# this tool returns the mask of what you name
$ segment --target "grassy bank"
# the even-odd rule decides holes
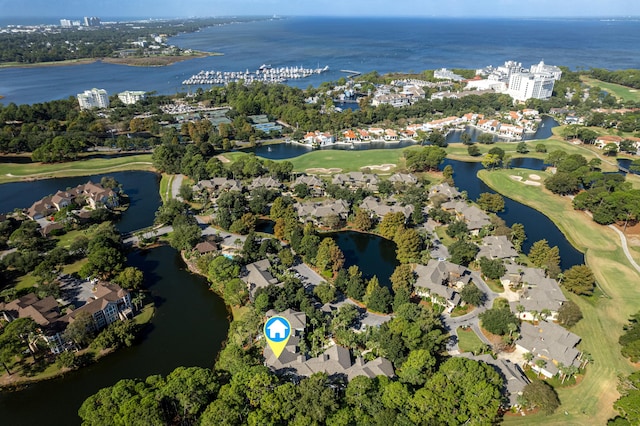
[[[589,299],[571,296],[583,312],[584,319],[571,330],[582,338],[580,349],[589,352],[595,361],[587,367],[587,373],[581,383],[570,389],[557,389],[563,406],[555,414],[547,417],[543,416],[515,418],[509,417],[507,422],[517,424],[543,423],[548,424],[602,424],[615,415],[612,405],[618,395],[616,388],[618,374],[629,374],[634,368],[620,353],[618,339],[630,315],[636,312],[640,303],[640,287],[632,285],[640,280],[640,274],[632,268],[624,255],[618,236],[609,228],[596,224],[585,213],[573,210],[570,199],[552,194],[543,187],[530,186],[514,180],[509,176],[516,174],[523,176],[528,175],[530,170],[515,170],[481,171],[478,176],[492,188],[504,195],[544,213],[555,223],[573,245],[584,253],[586,262],[592,269],[605,296],[594,299]]]
[[[4,163],[0,165],[0,184],[19,181],[64,177],[80,176],[132,170],[145,170],[152,171],[154,170],[151,159],[151,154],[135,155],[108,159],[100,158],[83,159],[69,162],[48,164],[40,163],[30,163],[26,164],[16,163]]]

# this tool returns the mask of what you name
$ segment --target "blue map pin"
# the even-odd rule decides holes
[[[291,334],[291,327],[289,321],[285,318],[281,316],[275,316],[267,320],[264,326],[264,335],[275,356],[279,357],[286,346]]]

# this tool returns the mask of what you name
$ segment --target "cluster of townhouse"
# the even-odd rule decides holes
[[[581,364],[580,351],[575,347],[581,339],[555,323],[560,308],[566,300],[556,280],[549,278],[544,270],[516,264],[518,253],[506,236],[486,236],[481,239],[477,258],[501,259],[507,269],[500,281],[509,294],[510,308],[523,322],[521,332],[516,338],[517,349],[524,353],[529,352],[534,356],[527,362],[532,369],[547,377],[554,377],[563,366],[577,366]],[[306,320],[304,314],[288,311],[282,314],[288,318],[295,332],[281,357],[275,357],[269,348],[265,348],[265,364],[278,373],[305,376],[321,371],[331,375],[341,375],[349,379],[358,376],[393,375],[393,369],[389,361],[381,358],[368,362],[358,358],[352,359],[349,349],[332,344],[319,356],[311,357],[300,351],[299,344]],[[445,247],[440,247],[426,265],[417,265],[414,270],[416,277],[415,290],[416,294],[444,307],[449,312],[462,303],[461,290],[472,283],[482,283],[482,276],[468,268],[447,261],[448,253]],[[491,223],[488,215],[476,206],[467,202],[456,188],[446,183],[441,183],[430,188],[427,195],[431,201],[436,197],[441,208],[452,213],[459,220],[464,221],[472,234],[476,235]],[[294,206],[301,221],[312,221],[320,224],[329,216],[337,216],[346,219],[351,207],[345,200],[297,202]],[[517,398],[528,381],[518,366],[505,359],[490,360],[485,356],[466,356],[491,364],[504,377],[506,393],[512,406],[517,405]],[[269,260],[264,259],[247,265],[242,269],[241,278],[246,284],[252,301],[258,290],[272,285],[281,286]],[[408,219],[414,207],[401,205],[393,197],[368,196],[358,206],[378,219],[389,213],[402,212]],[[355,172],[333,175],[333,182],[352,189],[368,188],[375,192],[380,179],[374,174]],[[319,194],[323,193],[324,181],[315,176],[297,176],[290,189],[299,184],[314,186]],[[420,185],[417,176],[397,173],[388,178],[394,183]],[[214,185],[199,183],[198,187],[243,188],[231,179],[218,179]],[[437,246],[439,242],[434,232],[437,223],[430,219],[422,227],[432,235],[432,244]],[[323,312],[331,315],[338,307],[328,304],[322,307]],[[372,318],[373,327],[387,320],[389,315],[384,318]],[[278,314],[270,311],[267,316]]]
[[[338,144],[345,144],[379,142],[394,143],[402,140],[409,141],[418,141],[418,131],[427,133],[436,130],[445,133],[452,129],[463,129],[467,126],[472,126],[484,132],[491,133],[503,138],[515,140],[522,140],[527,133],[534,133],[541,119],[537,110],[531,109],[525,109],[517,111],[510,111],[497,118],[487,119],[483,114],[467,113],[460,117],[452,116],[437,119],[427,122],[410,124],[401,129],[396,129],[373,127],[365,129],[351,129],[345,130],[337,136],[327,132],[307,132],[300,143],[315,147],[320,147]]]
[[[410,105],[421,99],[425,99],[426,95],[424,88],[436,88],[441,89],[452,86],[451,81],[432,82],[416,79],[402,79],[393,81],[389,84],[384,84],[376,86],[375,92],[371,94],[371,103],[373,106],[386,105],[390,105],[397,108]]]
[[[38,341],[43,341],[48,347],[51,353],[56,354],[75,348],[74,343],[65,340],[64,332],[68,325],[74,322],[81,313],[88,313],[92,319],[91,328],[97,332],[111,323],[133,317],[133,308],[129,292],[116,284],[107,282],[90,281],[80,282],[75,279],[75,289],[71,293],[86,294],[82,301],[75,296],[74,304],[79,305],[76,309],[67,308],[66,313],[62,313],[59,302],[52,295],[40,300],[33,292],[7,303],[0,303],[0,313],[5,321],[9,322],[21,318],[31,318],[37,323],[38,329],[34,337],[29,343],[31,350],[35,352],[38,350]],[[86,291],[82,292],[81,287],[85,287]]]
[[[82,184],[70,189],[57,191],[54,195],[45,197],[35,202],[25,212],[30,219],[37,221],[44,219],[69,206],[74,205],[92,210],[105,207],[113,208],[119,206],[119,194],[112,189],[103,187],[102,185],[89,181],[85,184]]]
[[[616,151],[619,151],[621,142],[626,140],[631,142],[635,148],[636,152],[640,150],[640,138],[628,136],[629,137],[622,137],[615,135],[602,135],[595,138],[594,145],[600,149],[604,149],[608,145],[612,144],[616,146]]]
[[[391,362],[385,358],[378,357],[370,361],[365,361],[362,357],[358,356],[353,360],[349,349],[331,342],[327,349],[321,354],[316,357],[309,357],[307,353],[302,352],[300,343],[304,336],[306,325],[306,317],[304,313],[288,309],[279,313],[271,309],[266,314],[267,318],[277,315],[286,318],[291,326],[291,335],[281,355],[277,358],[269,346],[264,349],[265,365],[278,374],[308,377],[317,372],[322,372],[331,377],[341,377],[350,380],[359,376],[374,378],[378,376],[394,377],[395,373]]]

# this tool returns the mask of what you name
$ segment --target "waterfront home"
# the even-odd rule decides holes
[[[512,243],[508,240],[506,236],[484,236],[476,258],[479,259],[485,257],[489,259],[514,259],[518,256],[518,252],[515,249]]]
[[[382,138],[384,134],[384,129],[376,127],[372,127],[368,129],[368,133],[370,134],[372,138],[377,139],[382,139]]]
[[[362,201],[359,207],[361,209],[369,212],[372,218],[382,219],[387,214],[401,212],[407,221],[413,212],[414,208],[412,205],[403,206],[399,204],[394,200],[389,199],[380,201],[377,197],[369,196]]]
[[[359,142],[360,140],[356,134],[353,130],[347,130],[343,132],[343,138],[345,142]]]
[[[445,118],[434,120],[427,123],[424,126],[426,130],[442,130],[447,127],[451,127],[455,125],[462,120],[458,117],[454,116],[450,116]]]
[[[519,300],[510,302],[511,309],[520,319],[533,321],[545,313],[546,313],[545,319],[555,320],[559,310],[563,303],[567,301],[556,280],[548,277],[543,269],[537,268],[531,268],[509,263],[505,265],[506,269],[505,275],[501,279],[502,286],[507,286],[519,294]]]
[[[331,133],[327,132],[322,132],[316,131],[314,132],[307,132],[304,137],[303,143],[313,146],[318,146],[318,147],[330,145],[335,143],[335,137]]]
[[[359,139],[363,141],[370,141],[371,139],[371,137],[368,131],[363,129],[358,129]]]
[[[477,125],[480,129],[489,132],[497,132],[499,129],[501,124],[499,121],[495,120],[490,120],[484,119],[482,120],[478,120]]]
[[[220,249],[218,245],[214,242],[209,240],[207,240],[196,244],[195,249],[200,255],[203,255],[209,253],[216,252]]]
[[[85,184],[82,184],[65,191],[58,191],[52,196],[45,197],[35,202],[26,212],[27,216],[34,220],[38,220],[54,213],[72,204],[80,206],[85,205],[92,209],[96,209],[104,206],[112,208],[119,205],[119,199],[118,194],[112,189],[103,187],[90,181]]]
[[[521,139],[524,135],[525,130],[523,127],[514,125],[500,123],[498,134],[501,136],[516,139]]]
[[[391,129],[385,129],[384,140],[387,141],[397,141],[398,139],[398,134],[395,130]]]
[[[105,282],[95,282],[91,295],[84,305],[61,318],[61,321],[72,323],[81,312],[86,312],[90,314],[93,320],[93,326],[96,331],[101,329],[114,322],[125,320],[133,316],[133,307],[131,302],[130,293],[116,284]]]
[[[64,331],[68,325],[73,322],[79,313],[88,312],[93,320],[91,326],[94,331],[98,331],[115,321],[128,319],[133,314],[131,301],[129,292],[115,284],[106,282],[86,282],[75,279],[70,297],[77,299],[76,303],[80,303],[84,305],[62,316],[56,298],[49,296],[41,300],[33,293],[28,294],[8,303],[0,303],[0,312],[6,321],[12,321],[19,318],[32,318],[39,326],[34,340],[30,341],[29,345],[33,351],[37,351],[37,341],[42,340],[47,344],[51,353],[58,354],[73,347],[72,342],[66,342],[63,335]],[[63,290],[63,297],[69,297],[69,290]],[[89,288],[83,292],[82,287]]]
[[[516,342],[516,346],[520,351],[533,353],[534,357],[529,363],[530,367],[535,371],[550,379],[561,371],[557,368],[562,365],[569,366],[580,367],[580,352],[575,346],[580,342],[581,338],[553,322],[541,321],[536,325],[526,322],[522,322],[520,330],[520,337]],[[545,362],[538,365],[538,360],[542,360]]]
[[[428,195],[429,199],[439,195],[445,196],[447,200],[451,200],[459,198],[461,195],[457,188],[450,185],[445,182],[443,183],[432,186],[430,190]]]
[[[256,291],[261,288],[264,288],[270,285],[284,285],[279,283],[278,279],[274,277],[269,270],[271,265],[268,259],[264,259],[246,265],[241,269],[240,279],[246,283],[249,292],[250,300],[254,300]]]
[[[464,221],[472,235],[478,235],[479,231],[485,226],[491,224],[489,216],[486,213],[476,206],[460,200],[453,200],[442,204],[441,207],[445,210],[454,212],[457,218]]]
[[[338,199],[340,200],[327,200],[323,202],[314,202],[296,203],[293,205],[300,220],[304,222],[309,221],[319,225],[330,217],[337,217],[341,220],[346,220],[350,207],[346,200]]]

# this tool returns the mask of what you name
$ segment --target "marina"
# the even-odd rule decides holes
[[[234,82],[238,82],[242,81],[246,84],[250,84],[254,82],[277,83],[283,83],[289,80],[293,80],[305,78],[329,71],[329,66],[315,68],[293,67],[280,67],[274,68],[269,65],[264,64],[255,71],[251,72],[247,69],[244,71],[217,71],[213,70],[207,71],[203,70],[187,79],[182,82],[183,85],[205,85],[220,84],[225,85]]]

